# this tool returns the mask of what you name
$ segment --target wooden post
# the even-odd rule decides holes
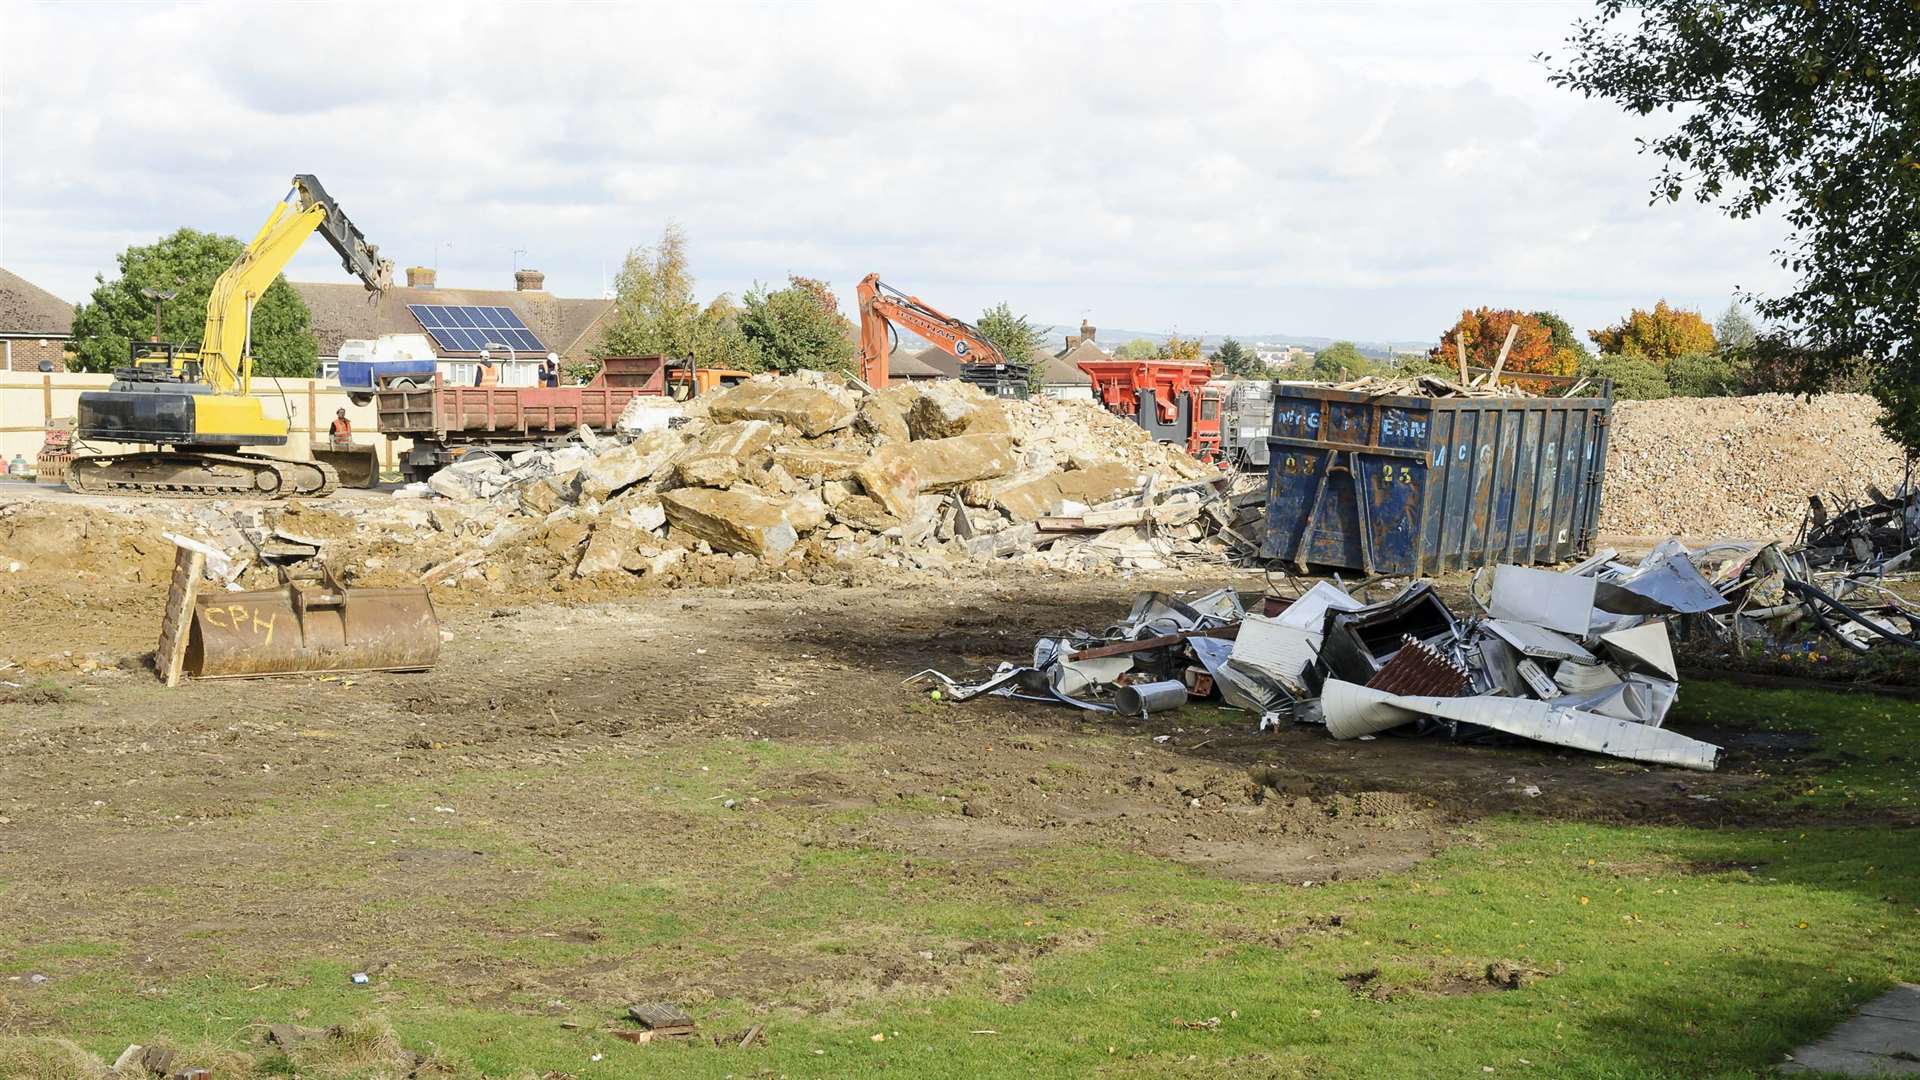
[[[53,391],[51,375],[43,375],[43,427],[51,429],[53,416]]]
[[[1500,353],[1489,377],[1488,384],[1490,388],[1497,385],[1501,372],[1519,330],[1519,324],[1516,322],[1511,325]]]
[[[1464,387],[1469,385],[1469,375],[1463,337],[1456,329],[1456,347],[1460,384]]]
[[[317,405],[315,385],[313,380],[307,380],[307,426],[308,448],[310,457],[316,442],[316,415]]]

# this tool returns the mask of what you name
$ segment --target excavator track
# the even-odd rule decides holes
[[[296,462],[253,455],[178,451],[76,456],[68,465],[67,484],[72,490],[85,494],[119,494],[161,498],[317,498],[327,496],[338,487],[338,475],[330,465],[316,461]]]

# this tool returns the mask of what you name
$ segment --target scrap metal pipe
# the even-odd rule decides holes
[[[1115,693],[1115,710],[1120,713],[1138,715],[1144,717],[1152,713],[1170,710],[1185,704],[1189,692],[1181,679],[1148,683],[1138,683],[1120,687]]]

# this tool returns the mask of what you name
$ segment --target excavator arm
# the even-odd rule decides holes
[[[312,174],[294,176],[291,188],[238,259],[218,277],[209,298],[208,311],[199,354],[203,379],[218,393],[245,393],[251,388],[251,319],[254,305],[312,232],[320,231],[343,259],[343,265],[371,291],[383,291],[391,285],[393,264],[378,254]]]
[[[877,389],[885,388],[888,378],[888,359],[892,344],[890,330],[897,325],[929,341],[965,364],[1003,364],[1007,362],[1000,350],[973,325],[943,313],[919,300],[883,284],[876,272],[861,280],[856,291],[860,315],[860,378]]]

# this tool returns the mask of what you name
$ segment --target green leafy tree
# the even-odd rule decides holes
[[[1675,358],[1667,364],[1664,375],[1674,397],[1707,397],[1730,396],[1740,393],[1746,381],[1746,366],[1733,354],[1724,349],[1716,352],[1686,354]]]
[[[98,274],[93,294],[76,309],[73,325],[74,370],[105,373],[129,364],[129,342],[154,337],[155,301],[142,294],[144,287],[177,292],[174,298],[160,303],[160,340],[200,348],[213,282],[246,248],[237,238],[183,228],[149,245],[129,247],[117,257],[119,277],[110,282]],[[257,374],[310,378],[316,373],[317,351],[309,311],[297,293],[282,277],[276,277],[255,304],[252,323],[252,344]]]
[[[1314,378],[1321,381],[1342,382],[1357,378],[1369,372],[1370,364],[1354,343],[1347,341],[1336,341],[1316,353],[1310,370]]]
[[[1635,400],[1648,400],[1670,397],[1671,391],[1662,367],[1643,356],[1614,354],[1600,354],[1584,365],[1580,373],[1597,384],[1604,379],[1613,380],[1613,396],[1618,399]]]
[[[1044,340],[1042,332],[1032,324],[1027,317],[1014,315],[1009,305],[1004,301],[982,312],[976,326],[983,336],[997,347],[1009,363],[1030,365],[1028,385],[1030,391],[1038,391],[1045,377],[1044,367],[1035,362],[1035,352]]]
[[[774,291],[758,283],[746,293],[738,324],[744,336],[757,351],[759,364],[765,369],[788,373],[801,369],[851,371],[855,350],[847,320],[839,312],[837,299],[824,282],[790,274],[788,287]]]
[[[1775,257],[1798,280],[1792,293],[1757,300],[1759,318],[1783,328],[1763,367],[1783,360],[1801,381],[1795,389],[1815,389],[1865,362],[1872,375],[1872,391],[1887,409],[1881,425],[1911,451],[1920,451],[1920,275],[1913,272],[1920,231],[1920,11],[1910,0],[1858,0],[1772,4],[1723,0],[1602,0],[1596,16],[1574,24],[1564,60],[1546,57],[1552,83],[1643,116],[1667,114],[1670,126],[1641,144],[1661,162],[1652,195],[1673,202],[1687,195],[1742,220],[1776,209],[1790,233]]]
[[[742,310],[727,293],[716,296],[702,311],[691,329],[690,354],[700,368],[728,368],[752,371],[762,370],[764,365],[759,346],[745,334],[741,322]]]
[[[614,320],[604,336],[596,356],[663,355],[678,359],[693,355],[696,327],[703,311],[694,297],[694,280],[690,272],[686,236],[677,224],[669,222],[655,246],[630,250],[615,280]]]
[[[1591,358],[1592,354],[1579,336],[1567,322],[1555,312],[1542,310],[1531,313],[1533,317],[1548,328],[1550,335],[1549,342],[1550,358],[1547,370],[1565,373],[1575,372]]]
[[[1229,376],[1242,377],[1264,374],[1264,368],[1254,353],[1232,337],[1227,337],[1214,352],[1212,359],[1218,362]]]
[[[1137,360],[1155,358],[1159,353],[1159,347],[1149,340],[1144,338],[1136,338],[1120,346],[1115,352],[1115,356],[1122,359]]]

